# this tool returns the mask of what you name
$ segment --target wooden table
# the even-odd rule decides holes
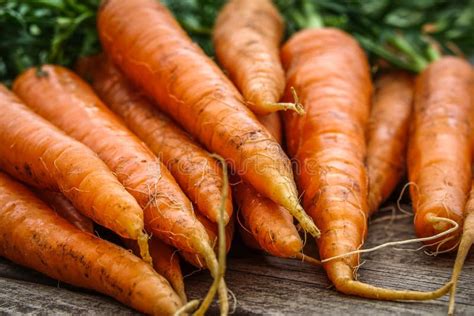
[[[237,299],[235,315],[312,315],[316,314],[339,315],[375,315],[388,314],[419,315],[444,315],[447,311],[447,296],[431,302],[382,302],[341,295],[331,287],[322,269],[294,260],[275,258],[246,250],[237,240],[229,257],[226,279],[229,287]],[[22,268],[0,258],[0,313],[25,313],[47,315],[84,314],[131,315],[135,312],[108,298],[89,291],[80,290],[48,278],[30,270]],[[392,247],[362,256],[365,263],[359,269],[360,280],[376,285],[401,289],[433,290],[444,284],[449,278],[453,262],[453,255],[444,255],[436,257],[429,257],[421,251],[396,250]],[[413,238],[412,218],[397,219],[390,224],[389,214],[385,213],[378,216],[370,226],[367,248],[391,240]],[[474,315],[474,258],[472,254],[468,259],[459,284],[457,299],[457,315]],[[211,281],[206,272],[197,272],[185,278],[189,298],[201,297]],[[210,314],[216,314],[217,310],[215,304]],[[312,240],[308,240],[308,246],[314,244]],[[420,245],[410,245],[412,249]]]

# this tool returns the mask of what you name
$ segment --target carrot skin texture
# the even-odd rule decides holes
[[[183,303],[187,302],[183,277],[180,265],[179,254],[178,256],[177,251],[157,238],[152,237],[149,241],[149,248],[150,254],[153,260],[153,267],[157,273],[166,278],[180,298]],[[138,246],[135,241],[127,239],[122,239],[127,248],[131,249],[136,255],[140,254]]]
[[[369,122],[369,126],[366,164],[369,180],[369,193],[368,197],[369,215],[372,215],[389,196],[393,191],[404,174],[406,161],[406,152],[408,144],[409,126],[412,109],[414,89],[414,79],[410,74],[399,71],[393,71],[381,75],[375,82],[375,90]]]
[[[255,114],[264,115],[275,111],[287,109],[276,105],[282,97],[285,87],[285,77],[279,56],[279,46],[283,35],[284,27],[283,20],[271,0],[230,0],[223,8],[217,17],[213,33],[213,42],[217,58],[219,62],[239,89],[246,100],[248,106]]]
[[[0,255],[14,262],[41,272],[51,277],[76,286],[95,290],[110,296],[127,305],[143,313],[159,315],[172,315],[181,305],[180,299],[165,279],[159,275],[147,264],[127,251],[95,236],[81,231],[73,226],[54,212],[24,187],[4,174],[0,172],[0,221],[2,225],[2,234],[0,234]]]
[[[303,195],[303,206],[321,229],[322,234],[318,242],[321,260],[358,249],[363,243],[367,229],[367,191],[368,187],[364,161],[366,152],[365,135],[365,128],[369,115],[372,87],[367,59],[364,53],[355,40],[341,31],[334,29],[309,29],[297,33],[283,46],[281,55],[284,66],[287,72],[287,87],[294,86],[306,110],[306,115],[299,116],[289,112],[285,113],[285,127],[288,150],[298,163],[299,173],[297,180]],[[335,261],[324,265],[328,275],[335,285],[340,273],[336,267],[338,263],[343,264],[352,277],[352,270],[358,263],[358,256],[346,257],[342,262]],[[346,70],[340,73],[341,66]]]
[[[235,179],[234,195],[240,210],[238,216],[240,216],[241,232],[245,243],[255,249],[261,249],[275,256],[282,257],[293,257],[300,253],[303,247],[303,243],[293,222],[293,218],[286,209],[276,204],[272,201],[258,193],[254,188],[240,179]],[[261,122],[278,142],[281,143],[282,138],[280,116],[276,113],[272,113],[265,116],[258,117]]]
[[[218,251],[218,228],[216,224],[207,220],[207,218],[198,214],[197,216],[198,220],[202,223],[205,228],[208,235],[216,252]],[[200,256],[189,252],[181,251],[180,253],[184,260],[198,268],[203,269],[207,268],[205,260]],[[228,224],[225,228],[226,246],[226,252],[229,253],[232,243],[235,227],[233,218],[232,217]]]
[[[62,132],[26,107],[12,92],[0,84],[0,168],[26,183],[38,188],[62,192],[81,213],[113,231],[121,236],[136,240],[143,231],[143,216],[142,211],[135,200],[122,186],[104,163],[89,148],[67,136]]]
[[[234,186],[234,196],[240,208],[239,214],[243,228],[246,232],[250,231],[252,236],[257,242],[259,248],[275,256],[282,257],[292,257],[301,252],[303,247],[303,243],[296,228],[293,223],[293,219],[287,210],[264,197],[253,189],[254,188],[242,181]]]
[[[222,170],[215,160],[172,121],[164,114],[157,110],[138,88],[133,87],[125,77],[104,55],[81,59],[78,66],[79,72],[92,83],[94,90],[114,113],[121,117],[130,129],[162,160],[185,193],[197,207],[200,213],[204,215],[213,222],[217,222],[221,195],[222,182]],[[226,225],[233,213],[231,194],[227,194],[226,211],[227,216],[224,220]]]
[[[287,98],[291,86],[297,90],[306,110],[306,115],[298,116],[293,113],[285,112],[286,136],[289,151],[299,164],[298,179],[299,186],[303,193],[303,205],[321,229],[321,237],[317,241],[321,260],[327,259],[359,249],[363,243],[367,232],[368,200],[368,190],[367,175],[364,163],[366,151],[365,136],[365,129],[369,116],[372,87],[367,59],[363,51],[352,37],[340,30],[330,28],[302,30],[291,37],[282,49],[281,56],[287,76]],[[448,293],[450,284],[432,292],[400,291],[376,287],[355,280],[353,272],[359,263],[358,254],[326,262],[323,265],[329,278],[337,290],[346,294],[381,300],[419,300],[436,298]]]
[[[472,110],[469,91],[472,80],[472,72],[470,64],[460,58],[452,57],[444,57],[433,63],[419,75],[416,81],[414,111],[408,153],[408,172],[409,180],[414,184],[409,188],[415,214],[415,232],[420,237],[432,236],[450,228],[449,223],[433,223],[429,221],[432,216],[445,217],[453,220],[462,225],[463,217],[462,213],[468,196],[471,182],[471,148],[470,137],[472,129],[469,118]],[[461,230],[458,230],[451,235],[454,239],[442,245],[440,250],[445,250],[453,247],[458,241]]]
[[[279,144],[282,144],[283,139],[282,125],[280,115],[277,113],[270,113],[270,114],[262,116],[258,116],[258,119],[261,123],[274,138]]]
[[[93,234],[94,232],[94,226],[92,220],[80,213],[72,204],[62,193],[44,190],[33,190],[33,192],[53,210],[81,231]]]
[[[124,186],[136,199],[143,209],[146,229],[155,236],[179,248],[192,252],[200,252],[201,243],[209,242],[204,229],[198,222],[194,214],[192,205],[167,170],[148,148],[134,135],[123,124],[101,101],[84,81],[70,71],[61,66],[42,66],[42,71],[49,75],[39,78],[35,75],[35,70],[31,69],[20,75],[14,82],[14,89],[26,102],[33,110],[50,121],[71,136],[85,144],[95,151],[116,175],[119,180]],[[63,111],[56,111],[59,107]]]
[[[277,203],[287,208],[307,232],[316,237],[320,233],[300,205],[289,159],[278,144],[274,141],[255,117],[246,107],[241,96],[222,72],[186,34],[164,6],[154,0],[142,0],[130,1],[110,0],[103,3],[99,11],[98,20],[99,37],[106,52],[125,74],[155,100],[157,105],[177,121],[211,151],[225,158],[232,169],[237,171],[260,192]]]

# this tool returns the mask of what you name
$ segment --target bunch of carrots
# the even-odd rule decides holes
[[[97,33],[104,52],[77,60],[72,70],[56,64],[45,64],[22,71],[13,81],[12,87],[0,86],[0,255],[66,283],[104,293],[143,313],[161,315],[204,314],[217,295],[221,315],[229,314],[228,290],[225,280],[226,260],[236,225],[246,245],[279,257],[297,259],[324,268],[338,292],[379,300],[433,300],[450,292],[449,313],[454,313],[456,284],[464,261],[474,239],[474,190],[471,166],[474,149],[474,68],[463,58],[431,53],[433,61],[422,65],[416,74],[376,61],[378,71],[373,81],[368,57],[356,38],[339,29],[329,27],[309,8],[297,18],[298,30],[282,45],[286,23],[271,0],[229,0],[219,13],[211,34],[216,60],[211,59],[190,38],[167,8],[157,0],[104,0],[97,12]],[[422,242],[437,253],[454,251],[458,253],[452,277],[443,287],[428,292],[388,289],[367,284],[354,278],[362,253],[409,242]],[[402,179],[407,170],[417,239],[394,242],[363,250],[369,217],[381,207]],[[210,271],[213,282],[204,298],[188,302],[179,260]],[[119,246],[94,235],[94,225],[103,226],[122,238]],[[305,255],[303,237],[316,241],[320,259]]]

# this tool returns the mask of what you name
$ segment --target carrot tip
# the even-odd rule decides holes
[[[295,259],[297,259],[309,264],[316,266],[321,266],[321,261],[317,259],[310,256],[306,255],[303,253],[299,253],[295,255]]]
[[[212,154],[212,156],[222,164],[223,170],[223,182],[221,200],[221,205],[219,209],[218,226],[218,255],[219,261],[217,262],[215,255],[210,245],[203,244],[202,250],[206,263],[214,278],[214,280],[208,292],[194,315],[204,315],[212,302],[216,292],[218,291],[219,297],[220,311],[221,315],[227,315],[229,308],[227,289],[224,279],[226,264],[226,249],[224,216],[228,190],[228,177],[226,164],[223,158],[216,154]]]
[[[137,237],[137,241],[140,251],[140,255],[144,261],[152,266],[152,259],[149,253],[148,236],[145,232],[142,232],[138,238]]]

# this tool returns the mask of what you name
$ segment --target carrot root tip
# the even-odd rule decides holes
[[[306,255],[303,253],[299,253],[295,255],[295,259],[301,260],[303,262],[316,266],[321,266],[321,261],[317,259],[310,256]]]
[[[143,260],[150,265],[153,266],[152,259],[149,253],[148,236],[145,232],[142,232],[137,239],[137,241],[140,251],[140,255]]]
[[[229,306],[227,288],[225,284],[224,278],[226,266],[226,247],[225,226],[224,222],[226,201],[229,188],[228,185],[228,179],[227,168],[224,159],[216,154],[211,155],[222,164],[223,170],[223,183],[221,195],[221,204],[219,209],[218,224],[218,262],[216,259],[215,254],[210,245],[206,244],[202,244],[202,252],[214,280],[208,292],[194,315],[204,315],[212,302],[212,301],[217,291],[219,295],[220,315],[228,315]]]

